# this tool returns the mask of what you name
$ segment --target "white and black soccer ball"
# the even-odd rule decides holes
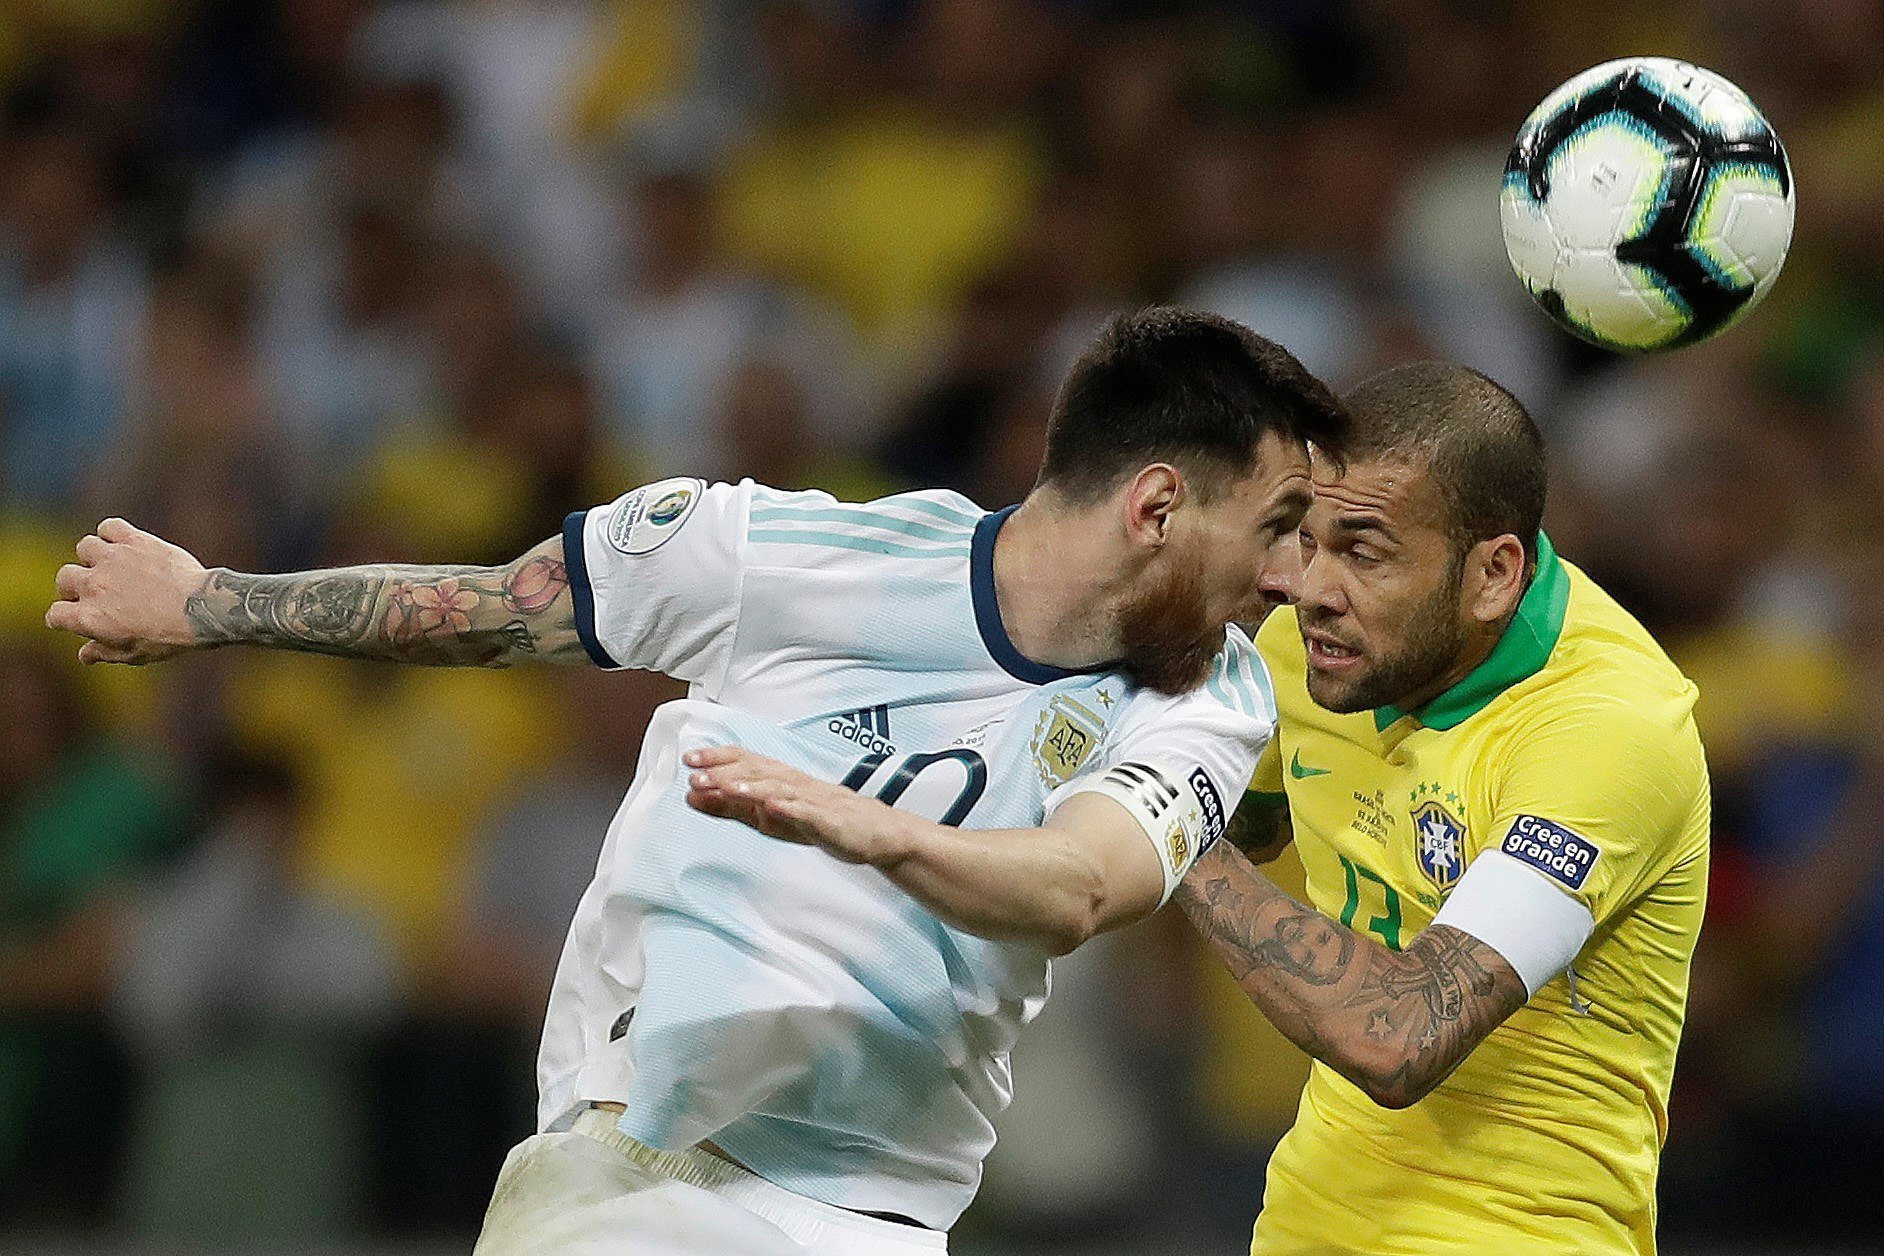
[[[1511,263],[1533,297],[1557,321],[1576,335],[1607,348],[1636,352],[1680,347],[1714,335],[1745,315],[1768,292],[1782,267],[1794,225],[1791,167],[1777,135],[1746,94],[1723,77],[1683,61],[1638,56],[1606,63],[1577,75],[1548,96],[1527,119],[1508,158],[1501,200],[1503,233]]]

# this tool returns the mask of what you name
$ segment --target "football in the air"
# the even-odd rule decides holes
[[[1637,56],[1585,70],[1551,93],[1524,122],[1507,162],[1501,200],[1502,229],[1511,263],[1537,303],[1569,331],[1605,348],[1635,352],[1673,348],[1713,336],[1742,317],[1771,289],[1785,257],[1795,221],[1790,165],[1777,134],[1743,91],[1717,74],[1683,61]]]

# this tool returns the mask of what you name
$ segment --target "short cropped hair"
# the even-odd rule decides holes
[[[1346,393],[1343,399],[1354,422],[1346,452],[1350,462],[1398,456],[1417,460],[1429,472],[1444,501],[1458,554],[1476,544],[1508,533],[1518,537],[1528,560],[1533,562],[1547,494],[1547,460],[1542,435],[1522,404],[1507,390],[1479,372],[1463,366],[1437,362],[1418,362],[1378,372]]]
[[[1312,444],[1337,457],[1343,447],[1348,423],[1340,400],[1285,349],[1236,322],[1208,313],[1170,307],[1154,307],[1114,317],[1068,372],[1050,414],[1040,482],[1076,502],[1091,503],[1148,464],[1163,461],[1178,468],[1204,500],[1254,469],[1258,444],[1268,434]]]

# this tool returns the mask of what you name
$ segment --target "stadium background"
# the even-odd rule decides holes
[[[563,513],[663,473],[740,476],[849,494],[939,483],[998,507],[1027,490],[1053,381],[1106,311],[1158,299],[1214,307],[1280,339],[1336,384],[1413,355],[1454,357],[1489,371],[1528,400],[1554,446],[1553,538],[1629,603],[1697,680],[1717,791],[1714,881],[1666,1155],[1663,1232],[1673,1252],[1877,1245],[1884,1153],[1884,331],[1884,9],[1869,0],[1728,0],[1691,4],[1289,0],[1213,5],[1012,0],[432,0],[18,0],[0,6],[0,694],[0,1250],[465,1251],[502,1152],[529,1124],[531,1048],[559,938],[663,682],[636,675],[430,672],[228,651],[145,672],[80,670],[38,619],[74,537],[117,512],[226,566],[268,570],[369,559],[498,561],[551,533]],[[1053,1005],[1016,1057],[1021,1093],[957,1251],[1239,1251],[1303,1068],[1167,915],[1066,961]],[[1769,304],[1725,339],[1662,359],[1622,362],[1569,342],[1530,308],[1502,258],[1495,201],[1505,145],[1534,101],[1584,65],[1638,51],[1681,55],[1729,74],[1760,101],[1790,146],[1800,192],[1797,248]]]

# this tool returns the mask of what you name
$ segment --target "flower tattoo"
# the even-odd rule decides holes
[[[398,640],[463,634],[471,629],[470,613],[478,605],[478,594],[470,588],[461,587],[456,578],[446,578],[434,584],[396,583],[390,595],[391,607],[387,622],[387,634],[390,639]]]
[[[505,608],[517,613],[534,614],[545,610],[569,586],[565,563],[545,555],[539,555],[524,561],[503,584],[502,595]]]

